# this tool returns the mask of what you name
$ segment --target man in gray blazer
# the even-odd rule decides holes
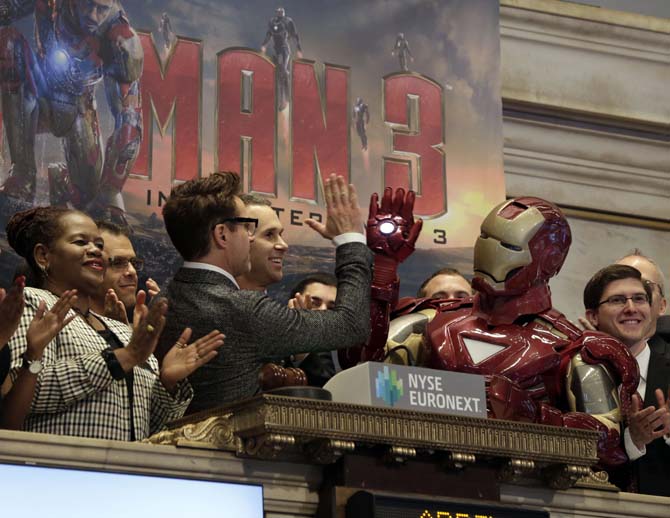
[[[297,353],[331,350],[359,345],[367,340],[369,333],[369,307],[372,255],[365,243],[362,222],[355,189],[340,177],[331,176],[324,185],[327,208],[326,225],[307,219],[307,224],[336,245],[336,273],[338,280],[338,293],[335,308],[331,311],[311,311],[290,309],[260,292],[240,290],[234,278],[250,269],[249,249],[258,221],[243,217],[245,207],[239,197],[240,187],[238,174],[224,172],[187,182],[174,188],[163,209],[165,225],[172,242],[185,261],[167,288],[169,306],[166,323],[156,354],[160,358],[176,340],[185,326],[192,326],[194,340],[216,328],[225,333],[226,340],[217,357],[201,368],[189,378],[196,394],[187,414],[252,396],[258,392],[258,372],[263,364]]]

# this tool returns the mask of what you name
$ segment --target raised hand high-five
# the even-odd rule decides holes
[[[374,193],[371,197],[369,213],[366,231],[368,245],[375,253],[382,254],[394,260],[399,263],[404,261],[414,250],[414,246],[422,228],[422,219],[414,221],[413,210],[415,199],[415,193],[411,191],[406,192],[401,188],[396,189],[395,196],[389,186],[384,191],[380,206],[378,202],[378,194]]]
[[[405,260],[413,251],[422,227],[422,220],[414,220],[413,211],[416,193],[399,188],[395,190],[395,196],[391,187],[386,187],[380,203],[378,194],[374,193],[371,197],[366,228],[367,246],[375,253],[374,268],[371,290],[371,302],[370,311],[371,333],[367,343],[362,347],[349,348],[338,352],[341,365],[346,368],[354,365],[360,361],[382,361],[385,354],[385,346],[388,335],[390,311],[397,301],[399,286],[397,272],[398,264]]]
[[[305,220],[306,224],[325,238],[329,240],[343,233],[354,232],[362,233],[362,218],[355,187],[351,184],[347,184],[342,176],[331,174],[324,184],[324,193],[327,209],[327,218],[325,224],[309,218]]]

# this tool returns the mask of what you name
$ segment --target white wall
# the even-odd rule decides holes
[[[554,306],[573,320],[582,314],[582,290],[592,274],[636,247],[659,262],[667,276],[670,271],[670,20],[589,7],[552,0],[500,0],[502,87],[504,114],[504,158],[507,196],[531,195],[548,199],[563,207],[586,211],[589,219],[569,217],[573,235],[573,245],[562,272],[552,283]],[[606,222],[612,213],[620,219],[617,223]]]

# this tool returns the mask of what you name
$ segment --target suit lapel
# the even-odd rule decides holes
[[[657,334],[649,340],[650,356],[647,377],[647,382],[644,401],[644,407],[651,405],[656,406],[656,398],[654,394],[656,388],[660,388],[666,395],[668,391],[668,380],[670,380],[670,344],[661,339]]]

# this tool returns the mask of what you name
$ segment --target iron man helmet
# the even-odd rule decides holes
[[[530,197],[519,197],[504,202],[493,209],[481,224],[481,233],[476,242],[474,250],[474,274],[473,287],[479,291],[484,291],[499,295],[518,295],[535,285],[546,282],[558,273],[567,255],[571,242],[571,232],[566,219],[558,207],[542,199]]]

